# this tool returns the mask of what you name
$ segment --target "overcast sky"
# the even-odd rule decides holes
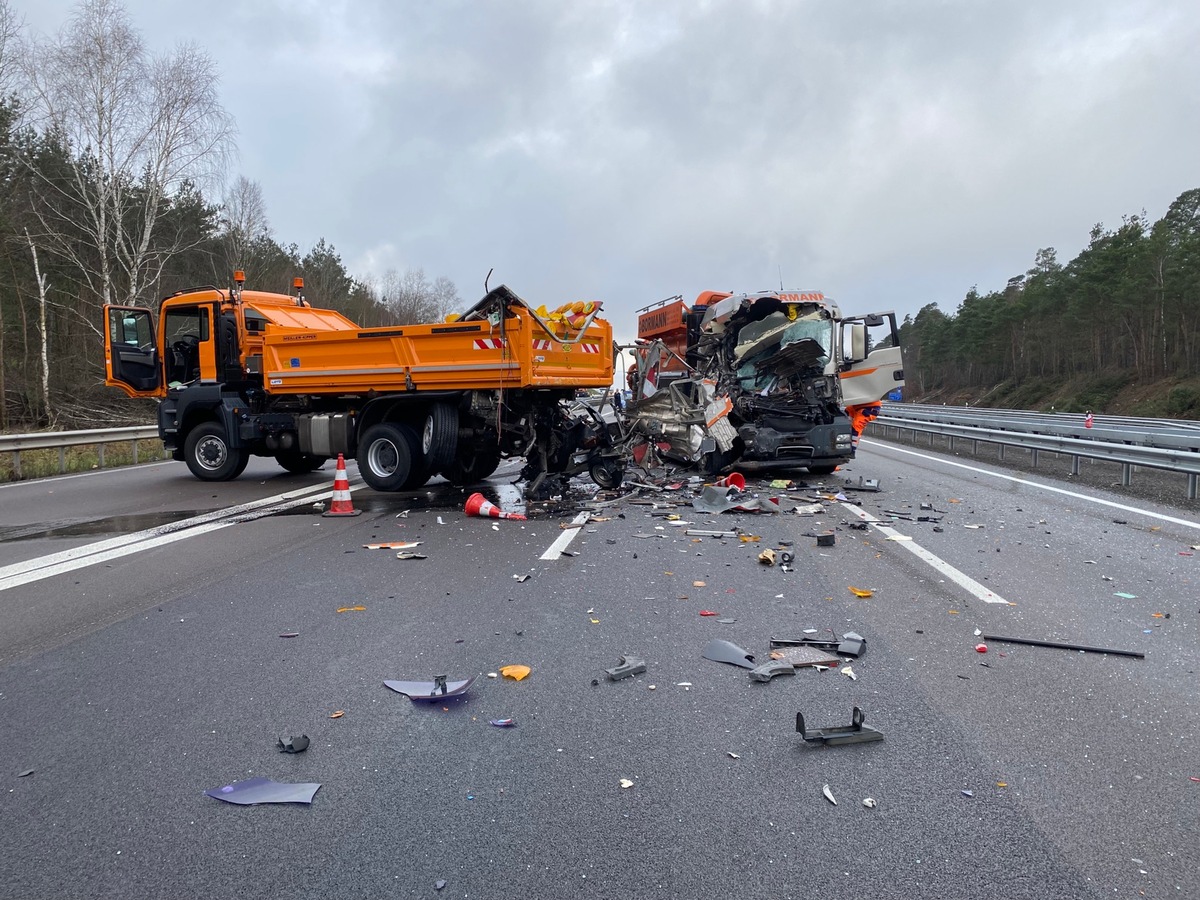
[[[915,312],[931,301],[952,314],[971,285],[990,291],[1031,267],[1036,249],[1053,245],[1064,263],[1084,246],[1093,223],[1117,226],[1122,215],[1145,211],[1156,220],[1179,193],[1200,186],[1200,7],[1195,0],[809,2],[778,0],[551,0],[498,2],[438,0],[125,0],[130,17],[155,52],[192,40],[221,66],[222,98],[239,131],[236,173],[261,183],[276,239],[307,249],[324,236],[357,277],[414,267],[453,279],[466,302],[479,298],[486,273],[536,303],[602,299],[622,338],[631,336],[634,308],[673,294],[778,288],[821,289],[849,312]],[[64,0],[10,0],[34,30],[54,34],[74,6]]]

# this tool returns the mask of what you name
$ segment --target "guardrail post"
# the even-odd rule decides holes
[[[1080,475],[1080,456],[1074,454],[1072,457],[1071,475],[1076,476]]]
[[[101,442],[98,446],[98,467],[103,469],[105,465],[105,445]]]
[[[1005,460],[1005,444],[999,442],[998,447],[998,460]]]
[[[1189,473],[1187,477],[1187,499],[1192,500],[1197,500],[1198,476],[1194,473]]]
[[[22,479],[21,458],[20,451],[13,451],[13,471],[14,479],[17,480]]]
[[[64,474],[66,471],[66,460],[65,447],[58,447],[58,455],[60,474]]]
[[[978,456],[978,439],[972,439],[971,443],[972,445],[972,455]]]
[[[1122,467],[1121,486],[1130,486],[1132,481],[1132,464],[1128,463],[1122,463]]]
[[[132,443],[132,464],[138,464],[138,452],[139,442],[135,439]]]
[[[1036,447],[1031,450],[1031,464],[1034,468],[1038,465],[1039,451]]]

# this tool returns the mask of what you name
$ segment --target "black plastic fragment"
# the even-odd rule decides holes
[[[806,729],[803,713],[796,712],[796,730],[807,743],[823,743],[833,745],[879,741],[883,739],[883,735],[878,730],[864,724],[865,717],[861,709],[855,705],[852,712],[852,720],[850,726],[832,726],[815,729]]]
[[[647,669],[646,663],[642,660],[636,657],[626,655],[621,657],[621,661],[619,665],[605,670],[609,679],[615,681],[638,674],[645,673]]]
[[[286,738],[279,738],[277,742],[277,746],[280,752],[293,754],[303,752],[309,748],[310,740],[307,735],[301,735],[299,736],[290,736]]]
[[[727,640],[713,638],[701,653],[704,658],[749,669],[755,668],[753,654]]]

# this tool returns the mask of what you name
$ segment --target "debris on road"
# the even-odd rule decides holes
[[[286,632],[279,635],[280,638],[294,638],[299,636],[299,632]]]
[[[631,788],[634,786],[634,782],[631,780],[623,777],[620,781],[620,788],[625,789]]]
[[[389,542],[370,543],[362,545],[366,549],[376,550],[379,549],[410,549],[421,545],[423,541],[391,541]]]
[[[785,663],[795,668],[823,666],[827,668],[838,666],[841,660],[825,648],[833,648],[833,642],[809,642],[803,641],[793,642],[772,640],[769,645],[772,660]]]
[[[277,739],[277,747],[280,752],[292,754],[301,753],[308,749],[310,744],[310,740],[307,735],[301,735],[299,736],[290,736],[285,739],[281,737]]]
[[[422,560],[427,559],[427,555],[410,551],[403,551],[403,550],[396,553],[396,558],[403,560]]]
[[[647,668],[646,663],[642,660],[636,657],[629,655],[625,655],[621,657],[620,665],[605,670],[608,678],[614,681],[622,679],[646,672]]]
[[[498,719],[490,720],[490,725],[498,727],[514,727],[516,724],[515,719],[511,718],[504,718],[502,719]]]
[[[852,681],[856,681],[858,676],[852,669],[848,664],[840,669],[842,675],[849,677]]]
[[[22,771],[18,773],[17,777],[22,778],[27,777],[37,771],[33,768],[29,768]]]
[[[862,805],[867,808],[874,808],[877,806],[877,802],[874,798],[867,797],[862,801]]]
[[[719,613],[714,611],[706,610],[701,610],[699,613],[700,616],[705,617],[714,617],[719,615]]]
[[[530,666],[520,664],[511,664],[500,667],[499,671],[502,676],[516,681],[520,681],[527,677],[531,672]]]
[[[868,598],[873,596],[873,590],[867,589],[862,589],[852,586],[848,586],[848,590],[857,597],[862,598]]]
[[[762,551],[757,557],[758,561],[763,564],[769,566],[774,566],[776,561],[774,551],[768,548]]]
[[[974,648],[977,653],[988,653],[988,648],[986,643],[977,643]]]
[[[702,657],[714,661],[728,664],[748,669],[755,669],[754,655],[728,640],[713,638],[706,646],[702,652]]]
[[[798,712],[796,718],[796,730],[807,743],[822,743],[834,745],[879,741],[883,739],[882,732],[864,724],[865,717],[860,707],[854,706],[852,713],[852,723],[848,726],[833,726],[815,729],[806,729],[803,714]]]
[[[487,517],[499,519],[526,520],[526,516],[522,514],[504,512],[490,502],[480,493],[476,492],[468,497],[464,506],[464,510],[467,515],[473,517]]]
[[[1092,646],[1003,636],[984,634],[983,638],[988,641],[1020,644],[1025,645],[1095,653],[1116,655],[1134,658],[1144,659],[1146,655],[1142,652],[1102,648]]]
[[[351,606],[341,607],[336,610],[337,613],[343,613],[353,611],[365,611],[366,607],[362,605]]]
[[[833,794],[829,785],[825,784],[822,789],[822,792],[825,798],[832,804],[836,806],[837,802]]]
[[[204,791],[207,796],[230,803],[240,805],[253,805],[271,803],[289,803],[310,804],[321,783],[280,783],[264,777],[257,777]]]
[[[835,533],[831,531],[827,531],[817,535],[816,540],[818,547],[831,547],[835,545],[836,538]]]
[[[520,583],[523,583],[527,581],[532,577],[528,574],[513,574],[513,579]]]
[[[343,710],[337,710],[329,715],[329,718],[333,719],[342,718],[345,714]]]
[[[784,660],[772,660],[751,669],[749,673],[751,680],[762,682],[769,682],[777,675],[795,675],[796,668],[791,662]]]
[[[406,696],[411,700],[429,701],[454,698],[463,696],[475,679],[474,675],[464,680],[448,681],[446,675],[439,675],[434,677],[434,681],[414,681],[384,680],[384,685],[393,690]]]

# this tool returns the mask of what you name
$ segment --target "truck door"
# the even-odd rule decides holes
[[[841,384],[843,407],[849,407],[878,402],[890,392],[904,384],[903,363],[895,314],[891,312],[842,319],[840,323],[840,338],[842,357],[842,365],[839,372]]]
[[[118,387],[131,397],[165,397],[162,375],[161,357],[155,342],[155,334],[151,310],[143,308],[106,305],[104,309],[107,326],[105,333],[106,385]]]
[[[204,382],[213,383],[217,381],[217,358],[213,327],[215,308],[213,304],[201,304],[182,306],[166,306],[163,312],[162,335],[167,386]]]

